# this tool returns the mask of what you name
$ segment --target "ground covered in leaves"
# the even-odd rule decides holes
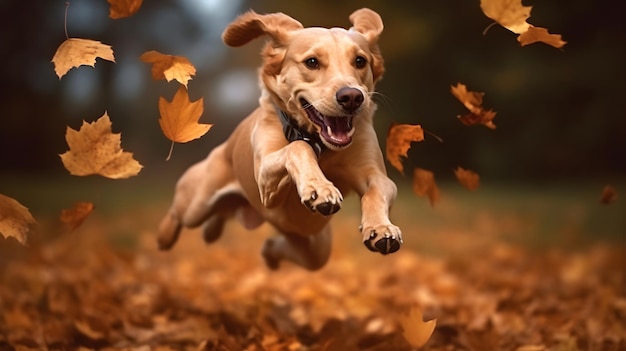
[[[594,239],[579,233],[587,228],[580,220],[590,215],[588,207],[577,202],[564,209],[558,200],[549,200],[561,211],[547,211],[543,217],[532,211],[476,201],[471,205],[446,198],[433,210],[420,198],[403,199],[394,212],[405,236],[405,247],[389,257],[371,253],[362,246],[356,229],[359,219],[355,204],[348,204],[335,218],[335,247],[329,265],[315,273],[285,263],[278,272],[265,268],[258,252],[265,237],[273,234],[267,225],[248,233],[235,223],[227,225],[225,236],[213,245],[205,247],[198,232],[186,230],[177,246],[170,252],[156,251],[155,229],[166,203],[127,207],[123,212],[96,211],[74,232],[57,226],[54,218],[39,219],[40,229],[47,234],[33,240],[29,248],[23,248],[12,239],[0,241],[0,350],[372,350],[416,350],[404,337],[422,322],[406,318],[410,311],[422,311],[426,320],[437,318],[435,331],[421,350],[514,350],[525,351],[626,350],[626,248],[621,240]],[[553,237],[545,242],[523,240],[546,227]],[[548,203],[525,199],[536,208]],[[507,203],[524,202],[509,197]]]

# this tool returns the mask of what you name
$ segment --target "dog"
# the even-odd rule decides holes
[[[252,11],[242,14],[226,27],[222,35],[223,42],[232,47],[240,47],[257,38],[266,36],[267,40],[261,54],[263,62],[259,70],[261,93],[258,107],[238,125],[225,142],[213,149],[205,159],[190,167],[177,182],[173,202],[159,226],[158,245],[163,250],[171,248],[177,240],[181,229],[202,226],[203,238],[209,243],[219,239],[226,220],[235,217],[248,229],[253,229],[268,221],[280,233],[265,241],[261,252],[266,264],[271,269],[278,269],[282,260],[286,260],[310,270],[318,270],[326,264],[331,252],[331,216],[340,209],[345,195],[354,192],[359,195],[362,215],[359,228],[365,246],[371,251],[388,254],[398,251],[402,242],[401,230],[389,220],[389,211],[397,193],[397,186],[387,175],[384,160],[373,125],[373,116],[377,106],[372,100],[376,84],[384,74],[384,63],[377,42],[384,26],[381,17],[372,10],[363,8],[350,15],[351,28],[304,27],[300,22],[282,13],[259,14]]]

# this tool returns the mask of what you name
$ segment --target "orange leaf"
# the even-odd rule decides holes
[[[67,73],[71,68],[83,65],[87,65],[95,67],[97,57],[114,62],[115,60],[111,46],[104,44],[99,41],[77,38],[68,38],[59,46],[52,59],[52,63],[54,64],[56,73],[59,79]]]
[[[181,86],[175,94],[171,102],[162,97],[159,100],[159,109],[161,117],[159,123],[163,132],[168,139],[174,142],[183,143],[199,138],[208,132],[213,124],[199,124],[198,122],[203,112],[203,99],[201,98],[195,102],[191,102],[187,93],[187,89]]]
[[[76,202],[72,208],[68,209],[63,209],[60,217],[60,221],[69,225],[71,230],[78,228],[83,222],[91,213],[93,211],[94,207],[93,203],[89,202]]]
[[[609,185],[606,185],[603,189],[601,196],[600,201],[601,204],[605,204],[607,205],[612,203],[617,200],[618,197],[617,192],[615,188]]]
[[[14,199],[0,194],[0,232],[5,238],[12,237],[25,246],[27,240],[27,236],[32,226],[37,223],[30,213],[29,210]]]
[[[154,80],[166,79],[169,82],[174,79],[186,87],[191,77],[196,74],[196,69],[187,58],[180,56],[175,56],[163,54],[153,50],[146,52],[139,57],[144,62],[153,64],[152,69],[152,76]]]
[[[469,126],[479,124],[481,124],[491,129],[495,129],[496,127],[492,120],[496,117],[496,112],[489,110],[485,110],[482,105],[484,93],[480,92],[468,91],[466,86],[460,82],[455,86],[451,86],[451,92],[470,112],[469,114],[456,116],[464,124]]]
[[[134,14],[138,11],[142,4],[142,0],[106,0],[110,5],[109,17],[113,19],[118,19],[128,17]]]
[[[472,191],[476,190],[479,186],[480,178],[478,174],[473,171],[464,169],[458,166],[454,172],[457,179],[463,186]]]
[[[562,36],[559,34],[550,34],[546,28],[530,26],[530,28],[525,32],[519,35],[517,39],[521,46],[525,46],[537,42],[542,42],[552,46],[556,48],[560,48],[564,46],[566,42],[562,40]]]
[[[66,140],[70,150],[60,155],[62,161],[65,167],[72,175],[83,176],[96,174],[113,179],[129,178],[138,174],[143,166],[133,158],[133,153],[123,151],[121,147],[121,134],[112,134],[112,125],[107,112],[92,124],[84,121],[79,131],[67,127],[66,134]]]
[[[522,0],[481,0],[480,5],[483,12],[486,16],[492,19],[505,28],[519,35],[517,39],[522,46],[537,42],[543,42],[556,48],[561,48],[567,43],[561,40],[561,35],[549,34],[547,29],[533,26],[526,21],[530,16],[532,6],[522,6]]]
[[[400,158],[401,156],[406,157],[412,142],[424,141],[424,134],[420,125],[400,124],[395,124],[395,123],[390,126],[387,137],[386,144],[386,156],[391,165],[403,174],[403,166]]]
[[[419,307],[416,306],[411,309],[407,315],[401,316],[400,323],[403,331],[403,335],[407,342],[415,348],[419,348],[425,345],[430,338],[436,326],[436,319],[425,322],[423,319],[423,313]]]
[[[439,199],[440,193],[435,181],[433,172],[419,168],[415,168],[413,176],[413,190],[416,195],[421,196],[428,196],[431,206],[434,206]]]

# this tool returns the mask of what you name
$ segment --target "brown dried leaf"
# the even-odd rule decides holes
[[[196,70],[192,63],[187,58],[180,56],[175,56],[164,54],[163,54],[153,50],[146,52],[139,57],[144,62],[152,64],[152,76],[154,80],[166,79],[169,83],[172,80],[176,80],[181,84],[187,87],[188,82],[192,76],[196,74]]]
[[[12,237],[22,244],[26,246],[27,237],[32,225],[37,223],[30,213],[29,210],[14,199],[0,194],[0,232],[5,238]]]
[[[76,38],[67,38],[57,49],[52,59],[52,63],[54,64],[56,73],[60,80],[71,68],[83,65],[87,65],[95,67],[97,57],[114,62],[115,60],[112,47],[95,40]]]
[[[476,190],[479,186],[480,178],[478,174],[473,171],[464,169],[462,167],[458,167],[454,171],[456,177],[459,182],[466,188],[472,191]]]
[[[466,86],[460,82],[455,86],[451,86],[451,92],[470,112],[469,114],[457,116],[462,123],[469,126],[479,124],[481,124],[491,129],[495,129],[496,127],[492,120],[496,117],[496,112],[489,110],[485,110],[482,105],[484,93],[480,92],[468,91]]]
[[[69,225],[71,230],[78,228],[91,213],[93,211],[94,207],[93,203],[89,202],[76,202],[72,208],[68,209],[63,209],[60,217],[60,221],[64,223]]]
[[[419,168],[415,168],[413,176],[413,190],[416,195],[421,196],[428,196],[431,206],[434,206],[439,199],[440,193],[435,181],[433,172]]]
[[[113,179],[122,179],[137,175],[141,170],[143,166],[133,158],[133,153],[123,151],[121,147],[121,133],[112,134],[112,124],[106,111],[99,119],[92,123],[88,123],[84,121],[79,131],[67,127],[66,134],[66,140],[70,150],[60,155],[62,161],[65,167],[72,175],[83,176],[96,174]]]
[[[423,315],[421,309],[415,305],[407,315],[400,316],[400,323],[403,330],[403,335],[407,342],[414,347],[419,348],[425,345],[430,338],[436,326],[436,319],[425,322],[423,319]]]
[[[128,17],[134,14],[138,11],[142,4],[142,0],[106,0],[110,5],[109,17],[113,19],[118,19]]]
[[[603,204],[607,205],[612,203],[617,200],[618,196],[616,189],[610,185],[606,185],[603,189],[600,199],[600,203]]]
[[[399,124],[395,124],[395,123],[390,126],[387,137],[386,144],[386,156],[391,165],[403,174],[403,166],[400,158],[401,156],[406,157],[412,142],[424,141],[424,134],[421,125]]]
[[[527,31],[519,35],[517,39],[521,46],[525,46],[537,42],[542,42],[552,46],[556,48],[561,48],[567,43],[562,40],[562,36],[559,34],[550,34],[546,28],[530,26]]]

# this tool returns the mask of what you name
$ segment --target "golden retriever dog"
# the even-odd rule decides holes
[[[389,210],[396,196],[397,187],[387,176],[384,162],[372,121],[376,106],[372,99],[376,85],[385,70],[377,42],[384,27],[380,15],[369,9],[359,9],[349,16],[351,29],[308,27],[282,13],[260,14],[250,11],[236,18],[223,32],[222,39],[229,46],[238,47],[264,35],[268,39],[262,51],[262,64],[259,70],[261,93],[258,107],[238,125],[226,141],[211,151],[207,158],[189,168],[177,183],[173,203],[159,226],[158,244],[161,249],[169,249],[174,245],[182,228],[192,228],[202,225],[204,240],[211,243],[220,237],[226,219],[235,217],[249,230],[268,221],[280,234],[267,239],[262,249],[262,255],[268,267],[276,270],[283,259],[311,270],[320,269],[328,261],[331,250],[331,216],[340,209],[345,195],[354,192],[359,195],[362,215],[359,228],[365,246],[372,251],[387,254],[397,251],[402,243],[401,230],[389,221]]]

